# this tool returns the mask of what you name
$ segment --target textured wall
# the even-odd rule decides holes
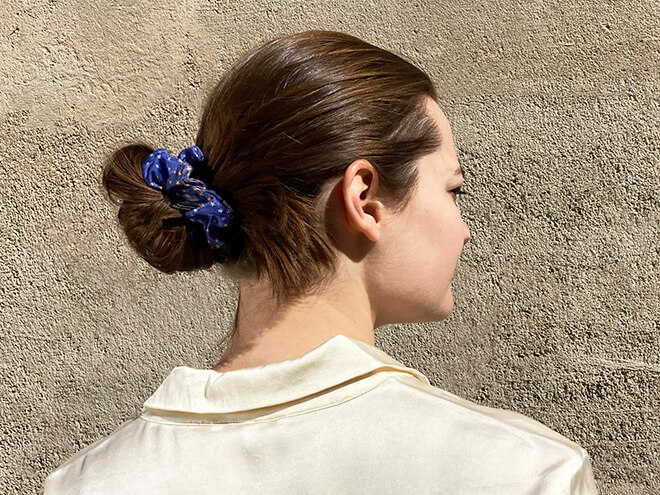
[[[245,50],[279,34],[317,28],[345,31],[401,54],[429,72],[439,88],[472,196],[459,199],[472,235],[459,263],[454,284],[455,310],[446,321],[421,325],[388,325],[376,332],[377,345],[405,363],[420,369],[435,385],[485,405],[518,411],[542,422],[583,446],[590,453],[601,494],[660,493],[659,212],[658,2],[650,1],[543,1],[536,0],[356,2],[350,1],[88,1],[4,0],[0,4],[0,202],[4,262],[0,264],[2,381],[0,493],[39,493],[45,475],[78,450],[112,432],[122,422],[138,415],[142,404],[174,366],[211,367],[223,352],[237,300],[236,288],[214,272],[166,276],[155,271],[130,251],[114,221],[115,211],[100,193],[100,160],[119,141],[141,137],[176,152],[193,143],[203,99],[223,71]]]

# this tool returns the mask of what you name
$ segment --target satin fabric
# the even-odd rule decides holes
[[[234,212],[230,205],[214,190],[207,188],[204,182],[189,175],[193,172],[193,165],[197,167],[204,166],[204,154],[198,146],[194,145],[182,150],[178,156],[173,156],[164,148],[158,148],[147,156],[142,163],[142,171],[143,177],[149,186],[163,191],[170,200],[173,208],[180,210],[185,218],[191,221],[203,224],[206,237],[209,244],[213,249],[221,250],[224,257],[220,257],[219,262],[225,261],[230,249],[228,240],[223,238],[227,231],[234,223]]]
[[[399,362],[373,346],[339,334],[299,358],[222,373],[178,365],[144,404],[141,415],[120,425],[117,430],[74,455],[45,479],[44,495],[103,495],[132,493],[177,495],[196,494],[527,494],[578,495],[597,494],[589,458],[583,448],[539,422],[516,412],[482,406],[430,385],[424,374]]]

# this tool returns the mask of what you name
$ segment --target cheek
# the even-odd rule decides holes
[[[457,216],[454,211],[455,207],[445,206],[446,207],[436,214],[432,226],[429,225],[429,233],[433,238],[432,242],[433,242],[438,246],[446,247],[451,246],[452,240],[455,236],[457,221]]]
[[[427,245],[432,246],[431,253],[434,258],[434,264],[445,269],[445,271],[453,272],[454,266],[462,248],[464,236],[463,231],[463,222],[459,212],[453,207],[438,218],[433,227],[428,229],[427,236],[428,234]]]

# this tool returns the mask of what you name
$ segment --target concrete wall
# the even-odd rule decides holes
[[[448,320],[431,324],[385,326],[377,334],[377,345],[398,359],[421,370],[437,386],[485,405],[518,411],[540,421],[582,445],[590,453],[601,494],[660,493],[660,365],[658,273],[659,220],[658,127],[659,8],[656,1],[542,1],[536,0],[368,1],[114,1],[3,0],[0,4],[0,205],[4,263],[0,264],[2,367],[2,422],[0,492],[10,494],[38,493],[45,475],[81,448],[111,433],[119,424],[138,415],[142,404],[174,366],[211,367],[223,352],[236,303],[236,288],[213,272],[164,276],[140,260],[129,248],[115,224],[115,209],[102,199],[99,160],[121,140],[142,138],[175,152],[193,143],[203,98],[223,72],[245,50],[279,34],[319,28],[345,31],[402,54],[429,72],[438,86],[472,196],[459,199],[472,235],[456,270],[454,311]]]

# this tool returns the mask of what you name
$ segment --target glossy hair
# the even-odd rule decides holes
[[[417,160],[438,148],[442,137],[436,124],[425,111],[425,101],[430,97],[437,103],[436,89],[427,74],[401,57],[346,33],[313,30],[279,37],[247,52],[218,82],[206,101],[196,141],[206,159],[206,166],[194,168],[191,176],[202,180],[228,202],[236,214],[235,228],[225,234],[231,241],[227,261],[222,265],[234,279],[266,277],[277,302],[295,299],[318,289],[336,274],[337,256],[316,201],[328,180],[341,177],[350,163],[362,157],[372,164],[395,212],[405,208],[418,181]],[[161,192],[148,186],[141,175],[141,163],[154,148],[140,140],[114,151],[104,163],[103,184],[111,201],[119,205],[118,219],[133,248],[151,265],[166,273],[206,269],[221,259],[207,244],[201,224],[189,223]]]

